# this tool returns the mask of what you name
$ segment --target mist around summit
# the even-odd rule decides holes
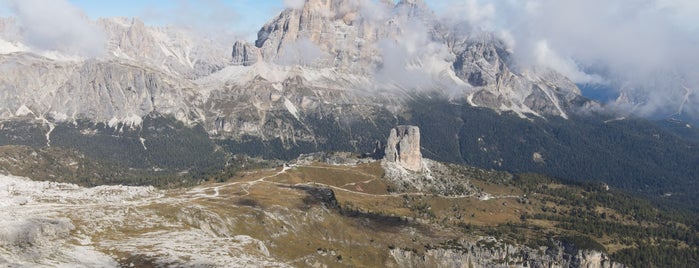
[[[524,68],[535,66],[550,68],[564,75],[577,84],[612,91],[606,95],[618,97],[601,99],[609,110],[653,118],[665,118],[677,115],[696,119],[699,112],[699,100],[696,93],[699,83],[698,56],[693,50],[699,44],[696,19],[699,9],[692,1],[670,0],[618,1],[614,3],[603,1],[551,1],[541,0],[519,1],[462,1],[436,0],[427,2],[438,23],[458,35],[488,32],[498,37],[512,53],[517,66]],[[4,41],[19,41],[35,50],[47,50],[87,57],[104,56],[107,35],[93,23],[96,18],[89,18],[77,8],[66,1],[7,1],[11,16],[15,18],[11,29],[3,31]],[[144,10],[142,16],[180,27],[184,27],[230,46],[235,39],[246,34],[225,30],[240,19],[241,15],[221,1],[211,1],[200,4],[184,1],[167,16],[153,10]],[[385,69],[376,76],[399,81],[421,77],[421,73],[403,68],[418,57],[415,53],[437,54],[443,49],[431,44],[430,29],[417,20],[405,29],[409,35],[397,37],[400,48],[389,42],[380,42]],[[312,43],[301,40],[288,46],[293,52],[278,60],[282,65],[292,62],[313,63],[323,52]],[[365,20],[378,20],[387,18],[392,11],[389,5],[384,5],[379,1],[360,0],[351,2]],[[280,5],[293,9],[302,9],[305,1],[284,1]],[[185,10],[198,10],[184,17]]]
[[[172,1],[160,6],[146,6],[137,16],[94,18],[68,0],[0,0],[0,266],[16,267],[562,267],[612,268],[635,267],[699,267],[699,120],[697,34],[698,4],[681,0],[558,1],[550,0],[382,0]],[[258,10],[238,8],[254,1]]]

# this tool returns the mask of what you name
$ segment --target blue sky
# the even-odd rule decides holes
[[[11,8],[18,2],[28,2],[24,5],[37,5],[52,8],[65,7],[70,5],[83,12],[92,20],[105,17],[137,17],[149,25],[173,25],[179,27],[190,27],[200,31],[253,41],[259,28],[284,9],[289,3],[303,0],[0,0],[0,16],[15,16],[15,11]],[[426,2],[434,7],[438,7],[450,2],[470,1],[468,0],[427,0]]]
[[[285,8],[285,2],[294,0],[118,0],[66,0],[71,4],[82,10],[92,19],[103,17],[138,17],[148,24],[153,25],[162,25],[173,24],[178,26],[189,25],[196,28],[208,27],[212,31],[219,32],[224,29],[242,38],[253,40],[260,27]],[[429,0],[425,2],[437,9],[450,1],[447,0]]]
[[[72,4],[81,9],[92,19],[117,16],[130,17],[137,17],[152,25],[176,24],[185,25],[190,24],[194,27],[201,26],[211,26],[213,21],[219,28],[226,28],[242,37],[252,38],[254,34],[266,21],[279,12],[284,9],[284,0],[202,0],[198,1],[192,0],[131,0],[109,1],[87,0],[68,0]]]
[[[220,28],[228,28],[237,35],[249,39],[253,39],[257,31],[265,23],[285,8],[285,2],[291,0],[117,0],[67,0],[72,4],[84,11],[91,19],[120,16],[125,17],[137,17],[152,25],[179,24],[198,24],[202,27],[217,23]],[[425,2],[437,9],[450,1],[444,0],[429,0]]]
[[[212,31],[219,31],[224,29],[246,39],[253,39],[256,32],[266,22],[285,8],[284,0],[60,0],[59,2],[65,1],[69,4],[83,11],[89,18],[94,19],[105,17],[137,17],[150,25],[165,25],[188,26],[195,28],[207,27]],[[0,0],[0,16],[14,16],[11,7],[13,1],[24,1],[22,0]],[[55,0],[44,0],[48,6],[56,5]],[[32,0],[32,2],[41,3],[42,0]]]
[[[151,10],[155,9],[164,11],[176,9],[183,6],[198,8],[205,11],[219,3],[227,6],[238,11],[236,15],[244,17],[248,20],[255,21],[264,21],[268,19],[264,16],[278,12],[284,8],[283,0],[223,0],[215,1],[211,0],[205,1],[165,0],[132,0],[110,1],[84,0],[69,0],[69,2],[82,9],[92,18],[120,16],[133,17],[144,17]]]

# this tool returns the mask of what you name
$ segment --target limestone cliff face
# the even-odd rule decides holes
[[[106,36],[108,57],[131,61],[137,64],[159,69],[167,73],[188,78],[197,78],[208,75],[226,66],[230,60],[226,57],[230,52],[230,44],[226,44],[202,37],[192,31],[170,27],[158,27],[148,26],[138,19],[118,18],[98,19],[97,24],[103,29]]]
[[[0,117],[5,119],[32,114],[49,119],[85,119],[98,122],[113,120],[137,122],[136,118],[152,112],[171,115],[188,122],[202,122],[210,133],[235,138],[250,135],[264,139],[282,137],[283,141],[320,143],[310,118],[336,118],[339,123],[347,118],[376,120],[376,111],[397,114],[409,109],[406,97],[415,92],[436,91],[457,101],[497,110],[544,116],[557,115],[565,117],[569,107],[580,97],[580,91],[568,79],[552,71],[518,70],[512,62],[504,43],[491,35],[454,34],[456,30],[442,26],[422,0],[391,1],[309,0],[301,8],[285,10],[262,27],[254,43],[240,42],[221,44],[186,31],[168,27],[149,27],[137,19],[112,18],[96,21],[105,32],[107,56],[95,60],[51,58],[20,47],[0,54],[0,63],[7,67],[0,70]],[[9,34],[11,20],[1,20],[0,36]],[[416,163],[408,165],[418,169]]]
[[[259,61],[262,57],[258,48],[251,44],[244,41],[236,41],[233,46],[231,55],[232,59],[232,64],[238,65],[249,66]]]
[[[73,121],[77,119],[89,119],[95,122],[107,122],[111,125],[121,122],[139,125],[142,117],[152,112],[171,114],[184,121],[194,118],[187,105],[196,93],[193,89],[193,84],[153,69],[137,67],[121,61],[105,61],[89,60],[82,62],[55,62],[28,54],[0,56],[0,64],[11,64],[13,68],[0,68],[0,119],[7,119],[18,116],[42,117],[51,121]]]
[[[422,156],[420,150],[420,132],[418,126],[411,126],[401,125],[392,129],[388,138],[385,151],[385,159],[388,161],[397,163],[406,169],[413,171],[422,171]]]
[[[534,68],[523,70],[514,67],[511,54],[501,40],[491,34],[480,34],[461,37],[457,36],[448,37],[447,42],[457,57],[452,65],[457,76],[474,87],[476,91],[471,98],[472,105],[491,107],[520,107],[541,114],[548,114],[559,115],[564,117],[569,105],[582,95],[580,91],[569,79],[554,71]]]
[[[185,122],[193,122],[201,117],[195,112],[202,96],[192,78],[208,75],[228,64],[229,46],[216,44],[211,40],[197,38],[196,34],[184,30],[168,27],[149,27],[137,19],[109,18],[94,22],[104,31],[106,41],[105,48],[106,54],[99,58],[86,59],[56,52],[52,53],[30,50],[23,45],[16,51],[0,51],[0,108],[0,119],[25,118],[38,118],[52,122],[74,121],[80,119],[95,122],[108,122],[110,126],[122,123],[129,125],[139,125],[143,117],[151,113],[171,115]],[[22,32],[9,20],[1,20],[0,25],[0,36]]]
[[[375,23],[369,18],[361,15],[363,11],[359,1],[339,0],[310,0],[300,9],[287,9],[262,27],[258,33],[258,38],[255,43],[261,54],[266,61],[275,62],[311,64],[316,66],[335,67],[345,71],[358,72],[365,72],[372,69],[379,58],[376,43],[382,38],[388,36],[389,27],[384,27],[383,23]],[[307,55],[316,55],[317,59],[310,62],[306,59],[293,59],[296,53]],[[393,6],[388,2],[381,2],[375,8],[380,11],[387,10]]]
[[[338,71],[365,75],[371,78],[393,81],[409,79],[413,76],[425,78],[400,86],[414,90],[425,90],[421,87],[440,87],[460,90],[472,105],[516,112],[522,114],[554,115],[566,117],[572,103],[579,102],[581,93],[575,84],[565,77],[551,70],[523,69],[517,67],[505,43],[493,33],[470,33],[458,26],[447,26],[437,18],[424,2],[419,0],[387,1],[309,0],[299,9],[287,9],[271,20],[260,29],[254,45],[241,41],[234,45],[232,54],[234,63],[244,65],[260,61],[317,68],[333,68]],[[400,73],[406,77],[395,78],[396,73]],[[409,74],[411,70],[418,72]]]
[[[563,268],[624,268],[624,265],[613,261],[605,254],[597,251],[575,249],[557,242],[554,248],[533,249],[528,247],[502,244],[491,238],[485,238],[495,246],[483,246],[483,243],[465,242],[457,247],[428,249],[422,254],[395,248],[389,252],[399,267],[471,267],[475,268],[486,267],[504,267]]]

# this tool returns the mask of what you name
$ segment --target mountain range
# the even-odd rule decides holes
[[[547,128],[560,120],[568,128],[584,125],[575,118],[597,118],[592,128],[618,123],[616,115],[604,111],[600,103],[586,98],[571,80],[551,69],[518,64],[505,38],[495,33],[480,31],[440,21],[422,1],[373,2],[309,0],[299,9],[287,9],[262,26],[254,43],[243,41],[227,44],[178,28],[145,26],[139,19],[109,18],[90,22],[105,34],[104,53],[95,58],[32,48],[22,43],[22,29],[13,18],[2,19],[0,30],[2,37],[0,79],[0,119],[10,122],[24,122],[42,129],[46,146],[51,146],[53,130],[60,125],[69,128],[91,128],[99,123],[118,132],[140,132],[147,117],[156,115],[174,119],[191,128],[199,125],[212,140],[230,152],[261,155],[267,157],[289,159],[301,152],[324,150],[369,150],[375,141],[384,139],[387,128],[398,123],[416,123],[422,114],[429,117],[433,126],[423,133],[442,132],[445,140],[438,140],[442,144],[453,143],[463,151],[434,155],[439,159],[514,170],[532,170],[563,174],[531,163],[519,164],[536,152],[557,151],[552,143],[568,143],[573,151],[594,145],[597,141],[575,146],[544,129],[523,139],[545,139],[515,160],[506,161],[500,156],[484,155],[484,149],[466,152],[463,143],[496,137],[470,137],[477,133],[466,133],[472,123],[456,112],[435,116],[444,107],[484,108],[507,117],[513,115],[535,125],[541,122]],[[670,140],[692,156],[695,146],[686,134],[668,136]],[[677,170],[661,164],[651,176],[639,175],[639,180],[653,180],[669,176],[662,170]],[[695,132],[690,123],[684,128],[657,129],[649,124],[647,132]],[[585,173],[589,178],[607,180],[620,175],[621,171],[607,176]],[[515,146],[502,144],[498,150],[511,155]],[[689,163],[697,160],[680,152],[671,152]],[[630,133],[631,143],[648,138]],[[145,151],[150,139],[138,136]],[[617,150],[621,155],[630,153],[626,148]],[[424,99],[437,106],[424,107]],[[509,133],[488,133],[503,137]],[[498,120],[487,124],[498,126]],[[84,129],[78,133],[91,133]]]
[[[78,188],[117,184],[174,188],[160,194],[202,210],[176,214],[173,222],[167,210],[148,210],[158,202],[154,188],[132,188],[151,199],[140,201],[128,200],[165,225],[186,221],[217,237],[239,227],[200,227],[223,213],[203,198],[219,199],[219,186],[208,188],[200,183],[225,182],[221,196],[247,213],[261,213],[260,219],[278,221],[286,228],[302,228],[279,218],[299,216],[286,208],[267,215],[264,206],[279,208],[276,199],[263,195],[288,190],[308,192],[309,198],[288,197],[306,210],[326,216],[313,221],[324,226],[331,220],[356,229],[345,217],[382,225],[375,234],[390,236],[391,230],[418,230],[418,250],[368,243],[377,248],[390,247],[391,264],[421,266],[438,265],[429,258],[462,261],[486,254],[491,264],[509,258],[508,250],[519,251],[518,262],[542,264],[592,263],[606,267],[620,267],[603,253],[573,250],[567,241],[548,247],[559,251],[536,252],[536,246],[509,247],[489,238],[431,248],[437,232],[453,238],[471,226],[446,223],[446,228],[419,227],[437,218],[426,204],[437,206],[453,197],[422,193],[426,189],[454,190],[452,186],[425,185],[417,192],[382,180],[390,173],[375,163],[348,167],[303,162],[308,153],[341,151],[375,157],[396,125],[418,125],[423,157],[450,164],[432,164],[479,178],[481,188],[469,184],[470,194],[500,191],[518,192],[514,197],[502,192],[501,198],[517,198],[516,211],[485,204],[482,212],[507,214],[484,233],[502,232],[502,228],[526,230],[556,223],[557,237],[578,227],[580,215],[594,215],[596,225],[614,214],[614,224],[638,223],[638,233],[650,224],[668,240],[696,248],[692,241],[693,216],[699,209],[699,134],[693,124],[676,118],[659,121],[618,113],[587,97],[573,81],[552,68],[520,63],[507,36],[441,20],[420,0],[383,1],[307,0],[302,7],[285,9],[260,28],[254,41],[241,40],[229,43],[188,30],[166,26],[148,26],[136,18],[104,18],[89,22],[103,37],[95,55],[33,47],[26,42],[22,26],[14,18],[0,18],[0,172],[59,183],[40,186],[48,189],[67,187],[78,193],[101,190],[121,192],[122,188]],[[317,248],[320,257],[276,263],[262,241],[238,236],[236,244],[255,248],[252,259],[277,266],[307,264],[315,258],[343,263],[331,249]],[[374,196],[403,204],[384,209],[370,206],[358,198],[370,183]],[[627,245],[622,232],[610,227],[605,245]],[[32,182],[8,175],[6,185],[31,185],[21,189],[33,197]],[[267,179],[274,182],[260,195],[246,199],[251,186],[261,184]],[[56,235],[73,230],[65,223],[36,221],[32,225],[59,228]],[[349,173],[353,179],[345,184],[324,181],[325,177]],[[343,260],[351,264],[386,264],[386,254],[367,261]],[[436,212],[446,220],[462,220],[460,208],[453,208],[454,214]],[[565,198],[573,192],[577,203],[589,205],[583,213]],[[625,200],[638,200],[636,194],[652,201],[635,208]],[[541,204],[530,205],[525,193],[540,194]],[[274,230],[263,229],[260,236],[276,241]],[[151,261],[142,255],[125,256],[126,261]],[[622,250],[615,256],[629,261],[635,256]],[[255,170],[281,164],[281,171]],[[325,182],[330,192],[309,186]],[[342,250],[353,250],[353,243],[344,241]],[[81,219],[80,209],[65,217]],[[93,199],[107,210],[109,205],[101,199]],[[536,243],[553,242],[552,234]],[[185,194],[176,187],[192,187]],[[116,244],[118,239],[108,235],[106,239]],[[315,170],[336,170],[330,175]],[[14,198],[10,205],[24,205]],[[312,177],[313,184],[299,180]],[[285,250],[271,248],[273,255]],[[200,222],[202,212],[210,217]],[[95,231],[89,237],[104,237]],[[53,205],[41,206],[51,212]]]
[[[229,46],[176,29],[165,27],[147,27],[137,19],[111,18],[94,21],[106,34],[105,55],[96,59],[85,59],[53,52],[36,52],[19,42],[5,41],[3,79],[4,96],[3,119],[30,114],[57,122],[84,119],[99,122],[128,122],[152,112],[175,115],[179,120],[202,122],[209,131],[217,130],[216,117],[229,117],[224,111],[208,108],[205,103],[221,101],[210,94],[227,94],[255,86],[264,86],[284,94],[283,83],[297,79],[306,87],[328,88],[359,103],[369,98],[401,100],[403,95],[419,91],[434,91],[448,93],[452,98],[467,101],[472,105],[492,108],[501,111],[514,111],[520,114],[567,116],[575,102],[584,102],[577,87],[569,80],[552,70],[540,69],[518,69],[510,59],[510,54],[502,41],[490,33],[458,33],[442,26],[425,5],[418,1],[402,1],[394,6],[383,2],[372,17],[354,1],[310,1],[300,10],[286,10],[263,26],[254,45],[241,41]],[[325,101],[321,95],[263,99],[257,101],[269,105],[291,102],[298,112],[305,112]],[[34,64],[52,67],[44,70],[26,70]],[[6,33],[13,26],[12,19],[3,23]],[[73,104],[68,97],[81,96]],[[110,77],[109,81],[99,81],[104,77]],[[29,77],[32,81],[20,80]]]
[[[569,178],[625,182],[618,185],[655,194],[670,193],[679,187],[664,181],[685,181],[696,186],[696,140],[686,139],[696,132],[689,123],[677,129],[642,123],[643,119],[625,118],[603,110],[601,103],[586,98],[571,80],[551,69],[518,64],[503,36],[440,21],[422,1],[373,2],[309,0],[299,9],[286,9],[260,28],[256,42],[237,41],[231,45],[174,27],[149,27],[137,19],[108,18],[90,22],[105,34],[104,53],[96,58],[32,48],[22,43],[21,27],[11,18],[2,19],[0,30],[3,34],[0,76],[0,116],[8,125],[27,124],[33,135],[6,126],[3,144],[53,145],[86,151],[72,139],[97,140],[85,154],[112,162],[123,162],[112,142],[105,143],[104,139],[126,139],[138,141],[126,151],[140,150],[139,168],[163,169],[164,164],[153,156],[155,137],[147,137],[146,127],[157,118],[171,118],[212,141],[214,150],[290,160],[300,153],[329,150],[370,151],[375,142],[383,140],[390,126],[403,123],[420,125],[429,141],[424,147],[433,159],[515,171],[536,171]],[[629,146],[622,146],[607,134],[628,140]],[[548,160],[543,164],[532,160],[535,153]],[[177,170],[192,168],[186,165]]]

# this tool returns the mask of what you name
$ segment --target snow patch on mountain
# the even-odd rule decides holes
[[[298,110],[291,101],[288,100],[290,99],[284,98],[284,105],[287,110],[298,120],[301,121]]]

